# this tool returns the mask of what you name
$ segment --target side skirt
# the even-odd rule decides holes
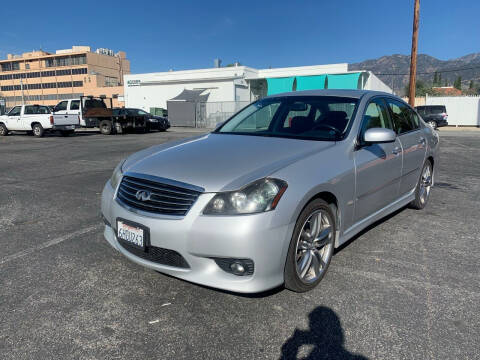
[[[342,236],[337,236],[335,243],[335,248],[340,246],[347,241],[364,229],[373,223],[381,219],[399,209],[405,206],[415,199],[415,188],[394,202],[379,210],[367,217],[361,220],[353,225],[344,232]]]

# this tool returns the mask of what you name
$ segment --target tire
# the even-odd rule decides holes
[[[428,124],[429,125],[435,130],[436,128],[437,130],[437,123],[434,121],[429,121]]]
[[[64,130],[60,131],[61,136],[66,137],[70,136],[70,135],[74,134],[74,130]]]
[[[7,127],[4,124],[0,124],[0,136],[4,136],[8,135],[8,131]]]
[[[424,209],[428,202],[433,180],[433,167],[430,161],[431,160],[427,160],[424,165],[418,181],[415,191],[415,199],[409,205],[412,209],[420,210]]]
[[[295,292],[305,292],[314,289],[322,279],[327,271],[329,265],[333,254],[336,229],[336,219],[330,205],[321,199],[316,199],[307,204],[298,217],[288,251],[284,272],[284,279],[286,288]],[[318,230],[311,234],[312,226]],[[315,217],[317,222],[320,226],[314,226]]]
[[[105,135],[109,135],[112,134],[112,122],[109,120],[103,120],[99,123],[99,127],[101,134]]]
[[[41,124],[40,124],[37,123],[32,126],[32,130],[35,137],[43,137],[44,133],[44,130]]]

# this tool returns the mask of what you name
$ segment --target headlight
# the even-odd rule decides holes
[[[203,214],[208,215],[227,215],[250,214],[263,212],[275,209],[281,197],[287,188],[287,183],[278,179],[265,178],[254,182],[237,191],[218,193],[214,196],[204,209]]]
[[[122,160],[116,167],[114,170],[110,180],[111,184],[114,189],[116,189],[120,181],[123,174],[122,167],[125,161],[126,160]]]

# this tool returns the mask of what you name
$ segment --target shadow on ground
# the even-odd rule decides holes
[[[338,316],[334,311],[327,307],[319,306],[312,311],[309,315],[309,328],[307,331],[296,329],[292,335],[282,346],[280,359],[331,359],[368,360],[364,356],[351,353],[344,348],[344,333]]]

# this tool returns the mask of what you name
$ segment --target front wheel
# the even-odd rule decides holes
[[[42,126],[40,126],[42,125],[37,123],[32,126],[32,130],[35,137],[42,137],[44,134],[44,130]]]
[[[305,292],[310,290],[317,286],[324,276],[330,263],[333,253],[336,227],[334,214],[331,207],[324,201],[320,199],[316,199],[309,203],[301,213],[297,220],[291,241],[288,253],[284,272],[285,286],[286,288],[296,292]]]
[[[4,136],[8,135],[8,130],[4,124],[0,124],[0,136]]]
[[[423,209],[426,205],[428,201],[431,189],[433,182],[433,167],[430,161],[428,159],[422,168],[422,172],[416,187],[415,192],[415,199],[410,203],[410,207],[419,210]]]

